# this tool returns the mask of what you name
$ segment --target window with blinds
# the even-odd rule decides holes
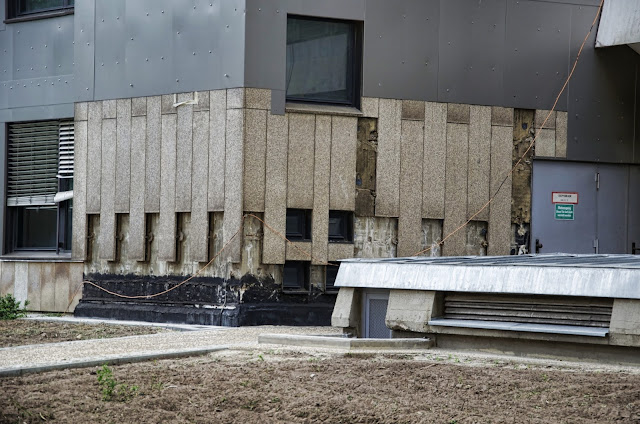
[[[17,123],[8,125],[7,178],[7,206],[55,206],[54,198],[59,189],[59,178],[73,178],[74,132],[73,121],[56,121]]]
[[[69,251],[71,247],[71,221],[73,202],[74,140],[74,125],[72,120],[53,120],[34,122],[9,124],[7,128],[7,167],[6,230],[5,248],[6,252],[21,251],[40,251],[44,250]]]

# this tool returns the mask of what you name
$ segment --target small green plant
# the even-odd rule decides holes
[[[125,402],[129,400],[138,393],[139,387],[136,385],[129,386],[123,383],[119,383],[115,378],[111,369],[105,363],[97,372],[97,378],[103,397],[103,401],[119,400]]]
[[[11,320],[23,317],[27,314],[26,308],[29,304],[28,300],[24,300],[24,306],[22,309],[20,306],[20,302],[15,299],[12,294],[8,294],[0,298],[0,320]]]

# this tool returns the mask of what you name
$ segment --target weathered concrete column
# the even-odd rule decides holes
[[[332,316],[331,321],[331,326],[343,328],[345,333],[349,333],[357,337],[360,337],[361,319],[361,290],[356,288],[341,287],[338,294]]]
[[[428,322],[431,318],[440,314],[440,307],[441,303],[437,292],[433,291],[403,290],[390,290],[386,317],[385,322],[386,326],[393,330],[407,331],[421,333],[425,333],[429,332]]]
[[[614,345],[633,346],[640,346],[640,300],[636,299],[615,299],[614,301],[610,325],[610,343]]]

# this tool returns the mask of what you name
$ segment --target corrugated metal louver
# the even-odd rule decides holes
[[[7,206],[37,206],[54,205],[54,197],[58,190],[58,174],[62,177],[73,177],[73,121],[49,121],[22,123],[16,123],[8,125],[7,174]],[[62,141],[64,137],[64,148]]]
[[[59,131],[59,154],[58,177],[61,178],[73,178],[74,168],[74,123],[71,121],[60,122]]]

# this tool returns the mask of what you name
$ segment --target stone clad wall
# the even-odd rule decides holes
[[[1,260],[0,265],[0,297],[10,293],[21,303],[26,300],[30,302],[27,309],[33,311],[60,312],[73,312],[81,296],[81,292],[83,276],[83,263],[59,261],[53,262],[43,260],[37,261]]]
[[[509,177],[489,207],[477,213],[497,190],[511,169],[514,146],[514,110],[509,108],[372,98],[362,98],[362,112],[319,106],[287,105],[285,115],[272,114],[270,90],[243,88],[76,104],[76,171],[74,209],[73,259],[84,260],[86,274],[189,275],[214,256],[236,233],[246,212],[262,217],[273,231],[251,217],[243,232],[228,245],[222,257],[202,275],[227,278],[247,274],[270,276],[279,281],[281,265],[288,260],[311,260],[313,285],[323,285],[325,263],[347,257],[409,256],[428,248],[427,255],[509,254],[512,246],[511,181]],[[539,156],[566,156],[566,113],[554,113],[540,136],[535,152]],[[286,234],[286,208],[312,209],[312,241],[288,245],[278,234]],[[329,210],[353,211],[356,215],[354,244],[328,243]],[[469,219],[473,222],[438,246],[438,242]],[[535,112],[535,122],[538,129],[545,111]]]

